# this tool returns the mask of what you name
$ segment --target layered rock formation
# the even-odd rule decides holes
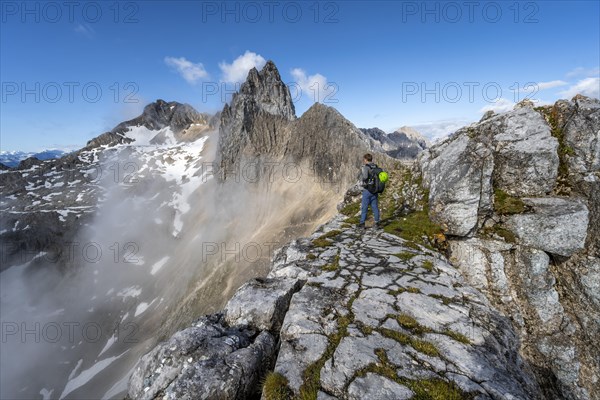
[[[276,163],[280,165],[291,163],[301,168],[303,173],[314,176],[321,182],[341,188],[339,192],[343,193],[348,185],[355,181],[362,155],[367,151],[378,152],[373,140],[341,115],[338,111],[331,107],[316,103],[299,118],[296,118],[295,111],[288,88],[283,82],[275,65],[270,60],[260,72],[253,68],[249,73],[246,81],[232,99],[230,105],[226,105],[222,111],[217,162],[223,179],[231,178],[250,164],[255,165],[258,174],[262,174],[268,163]],[[391,162],[391,159],[381,155],[380,162]]]
[[[449,237],[451,259],[461,270],[470,284],[483,291],[492,303],[510,317],[522,340],[521,352],[534,368],[546,398],[599,399],[600,351],[596,338],[600,333],[600,262],[598,220],[600,180],[599,160],[600,142],[600,100],[577,96],[570,101],[560,100],[555,105],[536,108],[526,102],[519,104],[512,112],[486,115],[480,122],[460,130],[444,141],[425,152],[418,162],[428,191],[432,218],[443,225]]]

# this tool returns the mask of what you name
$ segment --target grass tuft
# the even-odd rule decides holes
[[[474,397],[463,392],[456,384],[437,379],[430,379],[426,380],[407,381],[403,383],[416,393],[412,400],[464,400],[473,398]]]
[[[433,262],[429,260],[424,260],[421,267],[430,272],[433,270],[433,266],[434,266]]]
[[[281,374],[274,372],[270,372],[266,377],[263,384],[263,392],[265,400],[291,400],[293,397],[293,393],[289,386],[289,382],[287,378]]]
[[[320,268],[324,271],[328,271],[329,272],[338,270],[339,266],[339,261],[340,259],[339,250],[334,259],[333,263],[328,264]]]
[[[340,230],[333,230],[326,233],[325,233],[312,241],[312,244],[316,247],[328,247],[333,245],[333,241],[328,239],[334,238],[339,235],[341,232]]]
[[[434,243],[436,235],[443,235],[443,232],[440,226],[432,221],[431,220],[427,211],[415,211],[405,216],[389,221],[383,230],[388,233],[396,235],[408,241],[411,241],[424,246],[428,248],[432,248],[431,243]]]
[[[470,339],[466,336],[460,333],[451,330],[447,330],[443,332],[443,334],[450,337],[455,340],[464,344],[471,344],[471,343]]]

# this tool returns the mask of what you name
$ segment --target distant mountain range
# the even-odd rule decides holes
[[[430,146],[430,142],[416,130],[408,126],[404,126],[391,133],[387,133],[378,128],[361,128],[360,130],[371,139],[371,144],[375,149],[388,155],[394,158],[411,160],[416,158],[418,154]]]
[[[8,167],[15,168],[21,161],[31,157],[34,157],[40,160],[47,160],[52,159],[59,158],[67,154],[65,151],[57,149],[51,149],[38,152],[9,151],[4,151],[0,152],[0,163]]]

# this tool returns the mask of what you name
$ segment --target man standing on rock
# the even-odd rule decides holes
[[[359,177],[363,188],[362,192],[361,215],[360,224],[357,226],[361,229],[364,229],[369,205],[371,206],[375,221],[373,228],[378,228],[380,218],[378,204],[378,193],[374,193],[369,190],[373,184],[372,180],[374,180],[373,174],[371,171],[377,166],[372,162],[373,158],[370,153],[366,153],[363,157],[363,165]]]

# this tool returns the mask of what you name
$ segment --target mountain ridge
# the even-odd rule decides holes
[[[206,316],[159,345],[140,360],[130,380],[129,395],[132,399],[153,399],[157,393],[172,399],[187,395],[189,387],[200,393],[215,393],[217,383],[226,379],[232,392],[224,397],[234,399],[237,393],[252,393],[261,390],[260,377],[266,375],[262,393],[264,399],[305,397],[329,399],[398,398],[431,398],[431,387],[444,398],[521,399],[562,398],[595,400],[599,394],[593,385],[597,362],[593,339],[585,333],[599,327],[585,317],[577,329],[569,301],[579,305],[596,304],[600,269],[589,265],[590,259],[600,266],[595,248],[597,223],[588,224],[588,208],[598,210],[598,171],[594,154],[598,154],[597,142],[586,139],[600,134],[600,101],[578,97],[539,109],[521,103],[512,111],[488,116],[424,151],[411,168],[392,172],[392,193],[382,198],[384,231],[358,232],[353,226],[360,208],[353,193],[339,208],[341,213],[306,238],[293,241],[274,257],[268,277],[245,283],[219,313]],[[189,342],[222,341],[242,334],[238,345],[226,351],[225,358],[244,364],[245,375],[236,375],[227,365],[214,364],[215,354],[184,345]],[[550,261],[583,272],[585,259],[589,268],[580,284],[556,275]],[[484,324],[481,338],[471,330],[453,332],[445,323],[455,324],[452,313],[476,319],[467,323],[472,329]],[[576,136],[591,144],[569,152],[560,149]],[[427,353],[428,371],[418,374],[419,352]],[[578,291],[579,284],[588,287],[582,297],[569,298],[564,289]],[[484,366],[490,359],[503,367],[503,377]],[[467,290],[460,305],[454,305],[452,290]],[[442,271],[465,279],[458,284],[441,277]],[[457,344],[435,335],[441,325]],[[483,309],[466,311],[476,297],[480,299]],[[329,113],[325,106],[316,105],[311,114]],[[397,278],[392,265],[399,259],[402,271]],[[560,162],[580,169],[560,172]],[[501,323],[481,313],[503,314]],[[575,189],[572,199],[563,196],[567,186]],[[396,353],[399,346],[410,355],[406,360]],[[174,379],[166,382],[162,376],[164,367]],[[544,168],[528,168],[537,164],[542,156]],[[450,256],[447,268],[436,262],[446,259]],[[184,373],[192,366],[195,374]],[[433,255],[437,261],[422,259]],[[439,276],[426,278],[433,271]],[[554,287],[560,280],[565,287]]]
[[[141,220],[145,247],[151,248],[144,261],[152,268],[127,271],[142,282],[155,282],[155,273],[206,278],[183,294],[173,279],[143,289],[144,301],[115,299],[131,308],[117,318],[136,318],[148,309],[154,318],[138,320],[154,353],[169,352],[151,333],[189,343],[209,343],[218,354],[171,358],[169,366],[147,356],[129,386],[132,397],[151,397],[138,391],[165,378],[156,368],[179,374],[168,392],[181,399],[188,385],[222,384],[225,375],[234,388],[253,392],[268,369],[286,393],[310,393],[325,398],[361,398],[387,395],[426,396],[431,386],[454,396],[471,395],[494,399],[560,397],[576,400],[595,399],[594,379],[598,376],[594,345],[600,272],[598,261],[599,213],[598,167],[599,101],[580,96],[538,109],[523,103],[508,113],[492,114],[428,148],[408,128],[390,133],[358,129],[335,108],[316,102],[299,118],[274,63],[270,62],[261,70],[251,70],[245,83],[217,118],[204,115],[183,104],[159,100],[146,106],[144,113],[91,140],[84,148],[57,161],[24,160],[22,167],[1,172],[3,218],[0,238],[19,244],[14,256],[30,255],[33,259],[12,259],[3,247],[3,266],[18,265],[31,274],[39,264],[35,251],[61,245],[75,238],[76,229],[118,226],[109,239],[138,226],[129,218]],[[297,240],[283,247],[267,271],[255,263],[223,257],[210,272],[194,257],[198,239],[228,242],[219,232],[241,233],[234,240]],[[360,190],[345,191],[356,182],[362,155],[368,150],[392,176],[386,192],[381,197],[382,231],[357,232]],[[229,172],[244,163],[260,170],[274,163],[299,167],[302,178],[237,182]],[[134,161],[138,162],[138,185],[93,182],[89,173]],[[390,157],[381,144],[389,137],[418,149],[418,160],[407,162]],[[109,340],[99,344],[95,360],[119,355]],[[205,187],[203,164],[216,164],[222,173]],[[71,369],[66,387],[72,387],[95,362],[86,358],[80,375]],[[160,295],[181,299],[162,315]],[[499,373],[486,360],[502,360],[511,370]],[[114,191],[123,193],[96,215],[99,206]],[[252,374],[241,375],[229,368],[239,362]],[[159,254],[164,242],[179,254]],[[190,320],[203,312],[214,313],[189,326]],[[206,357],[217,362],[227,355],[229,362],[206,365]],[[355,365],[356,353],[372,362]],[[482,356],[481,363],[456,362]],[[138,293],[138,287],[125,287],[124,293]],[[139,346],[127,356],[137,361]],[[77,386],[76,397],[90,388]],[[146,210],[154,210],[155,220],[147,218]],[[116,297],[104,289],[100,297]]]

